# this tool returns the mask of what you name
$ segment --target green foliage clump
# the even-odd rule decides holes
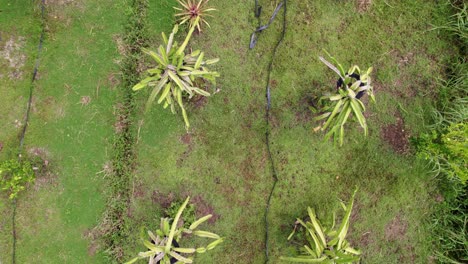
[[[35,179],[35,175],[32,166],[29,162],[25,161],[21,162],[16,159],[11,159],[0,163],[0,190],[5,191],[9,194],[9,199],[15,199],[18,195],[19,192],[23,191],[28,183],[32,183]]]
[[[121,66],[122,78],[122,83],[118,95],[123,107],[119,107],[117,114],[122,122],[122,130],[115,134],[113,145],[113,153],[111,169],[107,191],[109,197],[100,227],[101,239],[107,255],[114,262],[123,263],[122,249],[129,235],[129,228],[126,215],[130,198],[130,191],[129,184],[134,172],[134,152],[133,148],[134,140],[134,132],[131,128],[134,115],[134,110],[135,106],[133,92],[128,88],[138,82],[139,75],[137,69],[141,55],[141,47],[146,46],[149,39],[147,28],[147,21],[146,17],[149,4],[149,0],[134,0],[130,2],[126,11],[127,21],[125,25],[125,33],[123,37],[126,49],[123,57]]]
[[[158,100],[158,104],[164,103],[163,107],[166,108],[170,106],[172,113],[176,112],[176,105],[180,108],[187,130],[190,126],[183,101],[183,96],[188,95],[190,99],[196,94],[204,96],[210,96],[210,93],[198,87],[199,83],[195,81],[202,79],[207,80],[215,84],[216,77],[219,77],[219,73],[211,71],[205,66],[218,62],[218,59],[204,60],[204,52],[198,50],[185,54],[185,49],[188,44],[196,25],[192,26],[182,45],[179,46],[175,39],[175,35],[178,30],[177,24],[168,38],[163,32],[162,35],[165,46],[159,46],[158,51],[154,52],[146,49],[141,50],[152,57],[156,63],[155,67],[147,70],[149,76],[142,80],[133,87],[134,92],[146,87],[152,87],[151,93],[147,101],[146,110],[148,110],[159,94],[161,94]],[[196,21],[200,20],[197,17]]]
[[[183,212],[182,216],[183,222],[184,227],[187,228],[196,220],[195,209],[195,205],[193,204],[188,204]],[[183,204],[183,201],[178,201],[171,203],[171,204],[165,211],[166,216],[172,219],[174,219],[179,209]]]
[[[320,110],[325,113],[313,119],[318,120],[327,119],[321,128],[322,132],[330,127],[324,139],[328,139],[333,136],[336,142],[338,139],[343,146],[344,132],[344,126],[349,120],[356,119],[364,130],[364,134],[367,135],[367,127],[366,120],[363,114],[365,110],[364,104],[360,99],[365,93],[369,95],[372,101],[375,102],[373,91],[371,84],[371,79],[370,75],[372,71],[372,67],[365,71],[361,71],[359,67],[355,65],[353,66],[346,72],[340,63],[333,57],[328,54],[331,59],[337,66],[334,65],[321,57],[319,59],[339,76],[339,80],[337,86],[337,93],[330,95],[324,96],[319,100],[329,100],[332,105],[327,105]]]
[[[467,5],[463,3],[459,5],[453,3],[455,14],[449,18],[447,24],[438,28],[446,30],[460,42],[460,55],[448,69],[448,79],[441,82],[437,108],[433,112],[433,122],[430,128],[431,132],[423,134],[418,138],[413,140],[416,146],[418,155],[428,160],[435,165],[435,172],[440,175],[439,180],[439,185],[441,192],[441,201],[432,217],[433,238],[436,248],[436,256],[439,263],[468,263],[468,257],[468,156],[468,65],[466,58],[468,36],[467,32],[468,18]]]
[[[432,163],[437,174],[443,174],[451,178],[457,177],[462,183],[466,183],[468,179],[468,124],[464,123],[454,123],[449,126],[446,131],[441,134],[434,130],[428,133],[423,134],[418,138],[412,141],[416,144],[418,152],[418,156],[424,158]]]
[[[438,207],[438,211],[436,215],[432,220],[432,229],[435,236],[435,242],[437,249],[436,255],[440,263],[468,263],[468,185],[463,185],[457,180],[453,181],[445,181],[445,185],[449,184],[449,191],[445,190],[445,199]]]
[[[190,27],[195,26],[200,33],[201,31],[201,24],[203,23],[210,27],[209,23],[206,21],[205,17],[212,16],[208,12],[217,10],[208,6],[207,5],[210,0],[200,0],[197,4],[197,1],[193,0],[177,0],[180,6],[181,7],[174,7],[174,9],[179,11],[181,11],[174,15],[179,18],[177,19],[179,24],[183,24],[188,21]]]
[[[183,212],[189,201],[190,197],[188,197],[178,209],[174,219],[168,218],[161,218],[160,227],[155,233],[148,231],[149,240],[143,237],[142,238],[143,244],[147,247],[148,251],[139,253],[138,256],[126,263],[129,264],[133,263],[140,259],[149,259],[149,263],[155,263],[168,264],[176,262],[177,263],[193,263],[192,258],[185,255],[194,254],[200,254],[213,249],[218,245],[223,242],[223,238],[214,233],[205,231],[197,230],[198,226],[212,217],[212,215],[207,215],[191,223],[188,228],[179,225]],[[204,238],[214,239],[215,240],[206,246],[207,247],[190,248],[185,245],[184,246],[180,245],[183,235],[192,235]]]
[[[341,205],[344,210],[344,217],[338,229],[335,228],[335,214],[333,214],[333,225],[329,228],[323,227],[316,215],[314,210],[309,207],[308,210],[308,215],[309,219],[305,222],[299,218],[297,219],[295,228],[288,238],[289,241],[296,233],[296,229],[299,229],[299,233],[301,233],[301,237],[305,237],[307,243],[302,250],[304,254],[294,257],[281,257],[281,259],[289,262],[304,263],[327,263],[331,264],[338,263],[354,263],[359,262],[361,252],[351,247],[346,238],[350,223],[350,218],[354,202],[354,199],[357,189],[347,205],[341,202]]]

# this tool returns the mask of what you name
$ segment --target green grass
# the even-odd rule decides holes
[[[0,74],[0,98],[2,98],[2,108],[0,108],[0,143],[3,143],[3,151],[0,150],[0,158],[7,158],[7,156],[15,155],[19,144],[18,137],[21,127],[18,122],[24,123],[24,118],[33,68],[36,57],[38,43],[40,35],[40,18],[35,11],[35,6],[25,2],[19,3],[12,1],[2,0],[0,3],[2,16],[0,18],[0,23],[3,27],[0,31],[0,65],[1,69]],[[12,43],[15,48],[7,47],[8,43]],[[6,58],[14,60],[12,65]],[[14,65],[19,62],[18,66]]]
[[[114,86],[110,79],[113,73],[118,74],[118,68],[114,60],[119,58],[113,36],[122,30],[122,17],[123,7],[113,1],[84,1],[64,5],[51,1],[47,7],[47,19],[48,31],[39,71],[39,79],[36,83],[30,126],[26,136],[26,150],[39,147],[45,151],[45,158],[49,161],[48,172],[39,174],[35,186],[19,199],[17,218],[18,233],[17,252],[17,262],[72,263],[89,263],[104,262],[103,254],[94,254],[92,248],[97,242],[92,240],[93,228],[99,221],[104,208],[103,185],[103,173],[99,174],[110,155],[114,120],[113,109],[116,104]],[[83,96],[89,96],[91,100],[87,106],[80,103]],[[0,256],[10,255],[2,250]]]
[[[431,24],[441,24],[450,13],[450,7],[422,1],[375,1],[368,12],[358,13],[354,2],[318,1],[288,2],[288,28],[285,41],[280,48],[272,76],[272,148],[280,179],[272,201],[271,220],[271,263],[279,263],[278,257],[294,250],[286,241],[296,217],[305,216],[307,206],[315,207],[322,217],[329,217],[331,211],[339,206],[338,198],[347,200],[356,185],[360,187],[350,237],[354,245],[364,251],[363,262],[376,263],[384,259],[389,263],[427,263],[433,252],[426,218],[432,211],[434,191],[436,187],[424,166],[409,154],[397,154],[380,138],[385,126],[394,123],[401,114],[408,134],[416,134],[423,130],[424,121],[431,111],[428,107],[437,91],[436,79],[443,76],[446,63],[455,51],[438,31],[431,31]],[[272,180],[264,142],[264,120],[266,67],[281,26],[278,19],[260,38],[255,50],[247,50],[250,34],[256,24],[252,11],[253,3],[228,3],[224,1],[209,1],[218,10],[210,21],[212,28],[195,38],[191,45],[195,49],[202,48],[209,57],[221,57],[217,69],[221,74],[218,86],[222,91],[212,96],[202,108],[193,107],[189,115],[191,144],[182,143],[181,137],[185,135],[182,119],[156,106],[148,115],[139,117],[145,122],[139,133],[138,162],[131,211],[136,241],[142,226],[155,229],[163,212],[158,203],[172,194],[180,199],[187,195],[201,196],[219,217],[215,224],[207,228],[225,237],[226,241],[208,254],[197,256],[196,263],[264,263],[264,232],[263,213]],[[345,146],[340,148],[322,140],[322,134],[316,134],[311,130],[318,124],[307,121],[310,116],[305,101],[333,88],[335,76],[317,58],[327,50],[346,65],[357,64],[364,68],[374,66],[375,89],[378,103],[367,111],[370,134],[367,140],[354,125],[349,126]],[[276,4],[262,1],[264,11],[262,21],[266,21]],[[143,248],[137,243],[128,247],[126,254],[130,257]],[[139,105],[144,106],[144,94]]]
[[[280,263],[279,256],[292,254],[295,250],[286,240],[296,218],[305,215],[307,206],[314,207],[321,218],[327,219],[339,205],[338,199],[348,200],[355,186],[359,186],[349,237],[354,247],[362,249],[364,263],[428,263],[434,254],[428,217],[434,210],[437,185],[424,165],[409,153],[397,154],[381,135],[401,116],[407,136],[422,132],[438,89],[437,78],[443,78],[449,62],[458,51],[440,30],[431,30],[434,25],[444,25],[451,13],[451,6],[427,1],[373,1],[369,10],[358,13],[355,1],[288,1],[288,20],[286,37],[277,54],[271,80],[272,97],[271,138],[273,155],[279,174],[278,186],[273,196],[270,214],[270,263]],[[129,259],[144,248],[138,243],[141,227],[156,229],[164,211],[161,204],[172,199],[183,199],[189,194],[203,215],[211,211],[218,217],[214,224],[200,227],[225,237],[225,242],[212,251],[196,257],[196,263],[264,263],[264,208],[273,181],[265,145],[265,84],[269,59],[281,28],[278,18],[268,30],[262,33],[254,50],[248,50],[250,34],[256,27],[252,1],[236,2],[213,0],[209,2],[218,10],[210,20],[211,28],[194,37],[190,45],[194,49],[202,48],[208,58],[220,57],[220,62],[212,69],[221,72],[217,88],[221,89],[200,107],[195,102],[189,103],[190,134],[186,134],[182,118],[156,105],[148,114],[143,114],[147,91],[137,93],[134,129],[136,133],[136,170],[131,183],[131,200],[128,210],[129,243],[124,247],[123,256]],[[51,173],[39,175],[37,184],[20,198],[18,210],[18,263],[29,261],[53,263],[107,263],[103,253],[90,254],[94,245],[92,228],[97,225],[105,208],[105,180],[102,168],[113,156],[112,142],[114,119],[113,112],[118,99],[110,76],[118,75],[116,34],[124,32],[126,4],[88,0],[63,6],[49,6],[48,33],[37,84],[30,128],[26,137],[26,148],[44,148]],[[373,65],[377,105],[368,106],[369,138],[364,138],[356,123],[348,126],[344,148],[322,140],[322,134],[314,132],[307,101],[333,89],[335,77],[318,59],[325,49],[346,65],[359,64],[363,69]],[[147,30],[153,49],[161,43],[160,31],[171,31],[174,0],[150,0]],[[0,107],[1,118],[14,106],[5,125],[24,113],[20,106],[26,91],[4,92],[0,89],[0,95],[9,96],[8,105]],[[38,33],[37,22],[37,12],[18,10],[8,16],[25,16],[23,32]],[[266,22],[278,1],[260,1],[263,6],[262,22]],[[15,129],[0,130],[0,141],[14,142]],[[9,256],[10,244],[0,243],[0,262]],[[19,26],[2,17],[0,23],[13,32]],[[0,225],[1,242],[10,239],[9,229]],[[91,96],[89,105],[80,105],[81,96]],[[27,40],[33,53],[35,37]],[[15,83],[19,87],[27,87],[25,80]],[[8,152],[12,152],[13,143],[9,143]]]
[[[0,23],[1,27],[0,32],[0,97],[2,100],[2,105],[0,108],[0,146],[0,160],[5,160],[16,157],[18,153],[20,131],[24,122],[24,118],[31,80],[32,71],[37,51],[37,44],[39,40],[40,32],[40,19],[34,9],[34,6],[24,1],[20,3],[16,1],[0,0]],[[11,230],[12,232],[11,217],[12,210],[11,203],[3,193],[0,198],[0,237],[0,262],[11,262],[12,242]],[[8,42],[13,43],[20,46],[14,49],[6,48]],[[16,66],[12,66],[6,57],[13,59],[17,62],[21,62]],[[15,77],[10,77],[10,73],[20,73]],[[24,59],[20,58],[24,55]]]

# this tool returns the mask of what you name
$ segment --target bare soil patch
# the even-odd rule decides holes
[[[195,95],[190,101],[194,107],[195,108],[197,109],[202,108],[206,105],[208,101],[207,97],[200,95]]]
[[[410,134],[405,128],[404,122],[400,114],[396,114],[396,123],[384,126],[381,130],[381,138],[391,146],[394,151],[400,154],[408,153],[409,147],[409,140]]]
[[[121,83],[120,78],[116,75],[119,73],[112,73],[108,75],[107,79],[107,83],[111,90],[112,90]]]
[[[187,196],[191,196],[190,203],[195,205],[195,214],[197,218],[199,218],[210,214],[213,216],[207,222],[211,224],[216,222],[220,217],[220,215],[216,213],[212,205],[207,202],[201,195],[197,195],[193,196],[187,191],[181,193],[177,195],[172,192],[165,194],[155,189],[152,194],[151,199],[154,204],[158,204],[164,209],[170,208],[171,204],[179,200],[184,200]]]
[[[89,96],[82,96],[79,103],[83,106],[87,106],[91,101],[91,97]]]
[[[213,215],[212,216],[208,221],[208,223],[212,224],[216,222],[220,217],[220,215],[216,213],[213,207],[207,202],[203,198],[201,195],[195,195],[191,200],[191,204],[192,202],[195,206],[195,213],[197,218],[199,218],[209,214]]]
[[[36,177],[34,185],[34,190],[38,190],[46,187],[51,186],[55,187],[58,186],[58,176],[52,171],[50,157],[50,153],[44,148],[31,147],[27,150],[28,158],[31,160]]]
[[[123,133],[125,129],[129,126],[130,121],[128,117],[120,113],[124,113],[124,105],[120,103],[119,103],[114,107],[114,111],[113,112],[116,117],[116,121],[114,124],[114,129],[116,134],[118,134]]]
[[[167,193],[169,194],[165,194],[157,190],[154,190],[151,196],[152,201],[154,204],[158,204],[163,208],[169,208],[170,205],[175,201],[176,201],[176,197],[174,193],[172,192]]]
[[[24,76],[23,68],[26,62],[27,57],[23,52],[25,44],[25,37],[20,36],[16,37],[13,36],[7,40],[1,47],[0,54],[0,66],[4,67],[8,69],[6,73],[9,79],[14,80],[20,79]],[[0,78],[3,77],[1,74]]]
[[[372,0],[357,0],[357,5],[358,11],[362,13],[368,11],[370,8],[372,4]]]
[[[99,235],[97,231],[97,229],[88,229],[83,232],[83,237],[89,241],[89,244],[87,252],[89,256],[94,256],[98,250],[99,249],[99,245],[98,241]]]
[[[387,224],[385,228],[385,239],[388,241],[404,240],[408,226],[408,224],[405,220],[404,221],[400,215],[397,215],[394,219]]]
[[[188,133],[184,134],[184,135],[180,137],[181,142],[187,145],[190,145],[192,141],[192,137],[190,133]]]

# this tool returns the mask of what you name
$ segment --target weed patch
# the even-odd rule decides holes
[[[112,171],[109,176],[108,197],[107,208],[100,226],[102,237],[106,251],[114,261],[121,262],[125,260],[123,249],[129,235],[126,220],[129,216],[128,208],[131,196],[131,190],[130,186],[133,176],[135,164],[134,163],[134,152],[133,147],[135,140],[133,125],[134,101],[132,92],[130,88],[136,83],[139,77],[141,61],[140,63],[141,48],[147,46],[146,15],[148,4],[147,0],[134,0],[128,10],[127,21],[123,38],[115,38],[120,52],[123,58],[120,64],[122,75],[122,80],[119,86],[119,104],[115,111],[117,120],[114,126],[116,132],[113,147]]]

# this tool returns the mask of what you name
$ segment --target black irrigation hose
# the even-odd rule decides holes
[[[272,154],[270,144],[270,117],[271,103],[270,80],[274,60],[278,49],[284,38],[286,29],[287,0],[284,0],[278,4],[268,23],[268,24],[261,26],[260,17],[261,7],[258,3],[258,0],[255,0],[255,15],[258,19],[259,25],[255,31],[251,36],[250,49],[254,48],[258,38],[257,34],[268,28],[275,18],[281,8],[283,7],[283,22],[281,35],[275,46],[267,69],[266,88],[265,94],[267,103],[266,106],[266,112],[265,116],[266,124],[265,140],[269,159],[271,166],[272,177],[274,181],[267,200],[264,216],[265,226],[265,263],[269,263],[269,223],[268,218],[271,201],[271,199],[279,179],[278,175]]]
[[[23,149],[24,143],[24,139],[27,129],[29,122],[33,93],[34,87],[34,83],[36,79],[40,61],[40,57],[42,50],[45,34],[45,0],[41,0],[41,25],[42,29],[38,46],[38,52],[36,58],[35,64],[32,75],[29,91],[29,96],[27,104],[26,112],[24,120],[24,124],[20,136],[20,141],[18,151],[18,160],[21,161],[22,157],[21,153]],[[12,263],[15,264],[16,262],[16,243],[17,239],[16,228],[16,218],[17,200],[16,197],[13,201],[12,227],[13,244],[12,247]]]

